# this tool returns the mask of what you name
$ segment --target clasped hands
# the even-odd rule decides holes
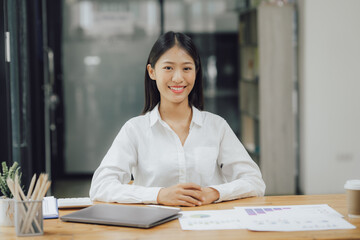
[[[157,200],[158,204],[174,206],[187,206],[191,207],[209,204],[219,199],[219,193],[216,189],[209,187],[202,188],[202,187],[196,184],[192,183],[182,183],[184,184],[179,184],[169,187],[161,189],[158,194]]]

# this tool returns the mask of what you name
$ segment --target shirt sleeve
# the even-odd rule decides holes
[[[91,199],[101,201],[108,202],[131,203],[157,203],[157,197],[160,187],[146,187],[128,184],[131,180],[131,170],[137,165],[137,157],[136,144],[133,138],[131,140],[131,130],[134,126],[128,121],[122,128],[99,166],[94,173],[92,180],[89,194]]]
[[[218,160],[218,164],[227,183],[210,186],[218,191],[220,195],[219,199],[216,202],[254,196],[263,196],[265,192],[265,185],[259,168],[255,162],[251,158],[226,121],[224,121],[223,135],[221,140]]]

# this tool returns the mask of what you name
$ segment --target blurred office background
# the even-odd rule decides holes
[[[0,40],[1,94],[1,154],[8,163],[18,160],[24,172],[24,181],[27,185],[33,173],[49,172],[53,181],[52,194],[58,197],[72,197],[87,196],[92,176],[122,125],[130,118],[141,114],[144,102],[144,77],[146,60],[153,44],[160,34],[170,30],[183,32],[192,37],[200,52],[204,73],[205,89],[205,110],[216,113],[226,119],[251,156],[260,166],[267,188],[267,195],[341,193],[346,179],[360,179],[360,110],[357,106],[360,96],[357,92],[360,87],[360,34],[359,21],[360,1],[354,0],[187,0],[37,0],[0,0],[1,10],[4,14],[0,21],[5,38]]]

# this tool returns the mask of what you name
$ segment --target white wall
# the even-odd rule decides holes
[[[300,186],[303,194],[342,193],[344,184],[347,179],[360,179],[360,13],[360,0],[299,0],[299,73],[300,95]]]

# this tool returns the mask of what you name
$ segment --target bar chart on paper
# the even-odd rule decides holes
[[[297,218],[286,216],[288,217],[281,217],[263,218],[255,219],[248,223],[247,229],[257,231],[300,231],[319,230],[342,229],[351,229],[355,227],[346,221],[342,218],[337,218],[319,217],[309,218],[304,216],[296,217]]]
[[[284,214],[299,215],[297,214],[306,215],[326,215],[340,217],[344,217],[326,204],[321,204],[319,205],[298,205],[280,206],[248,207],[235,207],[235,209],[242,210],[246,212],[248,216],[265,215]]]
[[[246,213],[250,216],[265,214],[271,212],[285,210],[292,209],[288,207],[286,208],[247,208],[245,209]]]
[[[341,229],[351,229],[356,227],[342,218],[342,215],[337,212],[326,204],[321,205],[305,205],[283,206],[276,206],[268,207],[270,206],[242,207],[235,207],[235,209],[239,210],[239,214],[243,220],[247,217],[246,228],[255,231],[301,231],[318,230]]]

